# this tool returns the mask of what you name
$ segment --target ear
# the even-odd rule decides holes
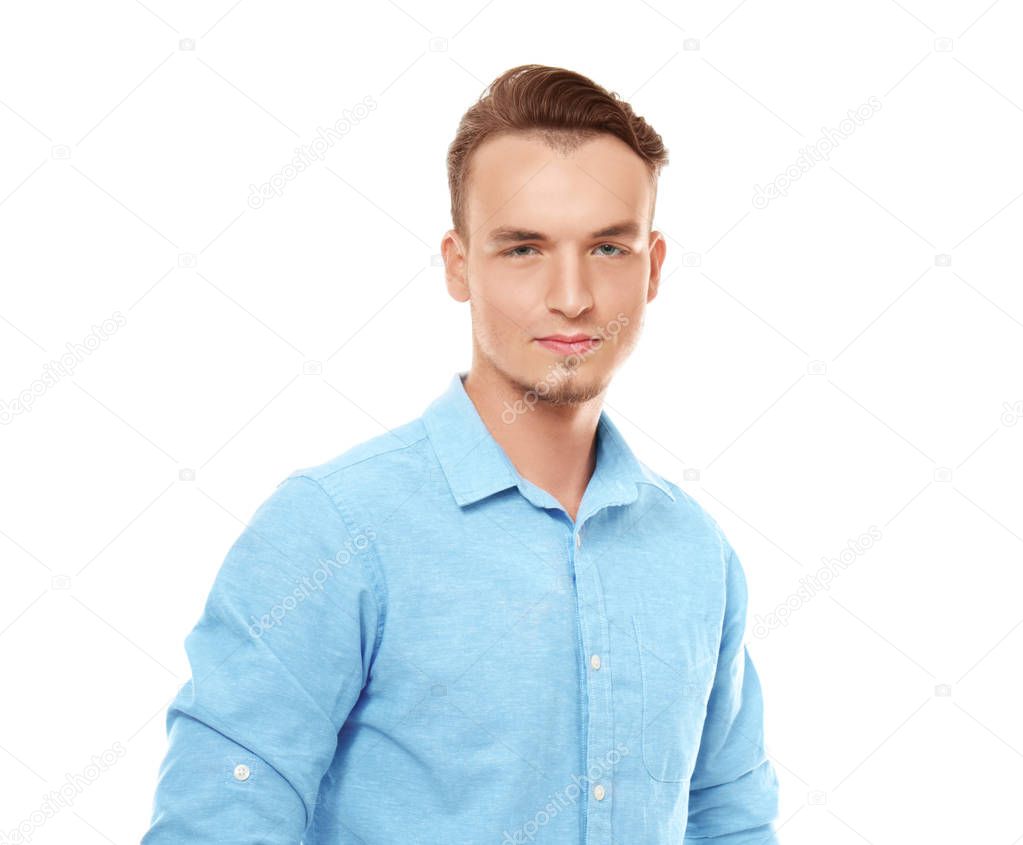
[[[650,264],[650,276],[649,280],[647,302],[652,301],[657,295],[661,278],[661,271],[666,253],[666,240],[659,231],[651,231],[649,244]]]
[[[467,282],[467,252],[458,233],[455,229],[450,229],[444,234],[441,245],[441,253],[443,257],[445,269],[446,285],[450,296],[458,302],[466,302],[469,298],[469,290]]]

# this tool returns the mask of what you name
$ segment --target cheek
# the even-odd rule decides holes
[[[607,303],[605,313],[605,329],[609,336],[613,336],[614,343],[616,347],[627,350],[632,348],[641,331],[647,304],[644,293],[633,293],[627,296],[620,296]]]
[[[510,273],[500,266],[490,266],[482,263],[471,278],[470,296],[481,319],[497,333],[524,332],[534,322],[537,309],[543,307],[543,295],[536,285],[532,283],[520,273]]]
[[[477,337],[490,352],[495,353],[499,347],[506,346],[517,339],[524,336],[525,327],[532,323],[529,311],[514,293],[510,293],[507,287],[499,284],[491,284],[489,279],[486,285],[476,284],[471,287],[470,304],[474,329]]]
[[[601,291],[598,306],[602,313],[606,314],[608,320],[616,318],[620,314],[628,316],[630,321],[629,329],[633,319],[638,319],[647,305],[647,284],[640,278],[624,278],[620,276],[614,280],[608,279]]]
[[[593,281],[600,284],[607,296],[619,298],[626,301],[645,298],[646,291],[649,283],[649,263],[640,256],[635,256],[622,261],[615,262],[611,259],[596,263],[593,270]]]

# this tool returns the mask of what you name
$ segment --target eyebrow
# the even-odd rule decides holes
[[[488,234],[487,243],[492,244],[511,243],[525,241],[550,241],[549,237],[540,232],[512,227],[501,227],[492,231]],[[590,238],[611,237],[624,235],[629,236],[635,236],[639,234],[639,225],[634,221],[622,221],[591,233]]]

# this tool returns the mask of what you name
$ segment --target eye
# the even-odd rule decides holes
[[[534,246],[520,246],[511,249],[503,253],[504,256],[513,258],[526,257],[537,252]],[[599,254],[609,257],[621,257],[630,253],[626,250],[613,244],[607,243],[598,246],[596,249],[602,249],[608,247],[612,250],[616,250],[618,252],[602,252]],[[522,253],[517,250],[532,250],[532,253]]]
[[[515,258],[522,257],[526,257],[526,255],[521,253],[517,253],[516,250],[526,249],[535,251],[535,248],[530,246],[519,246],[505,252],[504,255],[510,257]]]

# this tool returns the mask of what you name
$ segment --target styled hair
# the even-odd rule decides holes
[[[598,134],[605,133],[618,137],[641,157],[648,169],[656,198],[657,178],[662,167],[668,163],[668,153],[659,134],[621,98],[583,75],[566,69],[535,64],[525,64],[507,70],[493,81],[461,118],[455,137],[448,147],[447,164],[453,226],[467,245],[469,235],[465,219],[465,205],[472,153],[487,139],[502,133],[517,132],[540,138],[552,148],[562,153],[569,153]]]

